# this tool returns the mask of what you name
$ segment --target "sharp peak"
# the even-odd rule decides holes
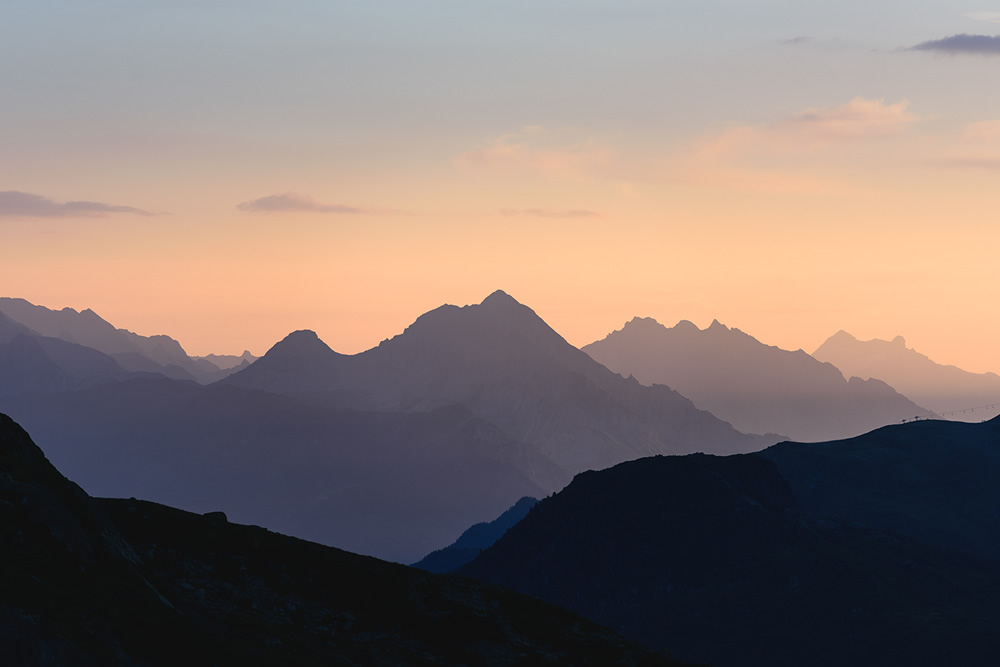
[[[498,289],[485,298],[480,305],[495,305],[508,304],[523,305],[503,290]]]

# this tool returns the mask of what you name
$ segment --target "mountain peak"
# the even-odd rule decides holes
[[[713,319],[712,323],[709,326],[707,330],[712,331],[727,331],[730,329],[724,325],[716,319]]]
[[[905,348],[906,346],[906,342],[903,336],[897,335],[891,342],[892,345]]]
[[[484,299],[480,305],[487,306],[500,307],[512,305],[522,305],[518,301],[502,290],[498,289]]]
[[[321,354],[334,352],[318,336],[313,330],[298,330],[289,334],[283,339],[277,343],[267,352],[266,357],[311,357],[315,354]]]

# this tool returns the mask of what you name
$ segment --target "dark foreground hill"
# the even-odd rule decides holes
[[[1000,654],[1000,637],[994,632],[1000,619],[1000,579],[996,561],[962,549],[958,531],[978,531],[995,504],[978,509],[967,523],[932,544],[879,528],[884,522],[863,523],[864,512],[854,513],[857,522],[825,517],[802,507],[793,493],[811,484],[806,476],[789,486],[774,463],[761,455],[657,457],[624,463],[608,470],[581,474],[563,491],[541,502],[500,540],[459,572],[565,606],[647,645],[670,648],[680,658],[722,665],[994,665]],[[925,478],[910,477],[910,492],[898,480],[881,486],[878,475],[864,476],[851,472],[864,494],[858,504],[874,502],[874,512],[893,505],[911,508],[912,516],[934,511]],[[961,478],[949,480],[952,470],[944,469],[932,495],[951,493],[956,507],[977,498],[979,479],[968,497]],[[996,479],[1000,470],[990,461],[956,444],[945,455],[991,465],[980,476]],[[843,462],[821,477],[823,485],[838,486],[838,470],[849,466]],[[882,461],[877,441],[861,461]],[[963,432],[937,433],[944,441],[960,442]],[[934,476],[933,468],[917,466],[923,476]],[[922,434],[904,428],[904,438]],[[922,502],[906,495],[915,489]]]
[[[222,514],[202,516],[139,500],[94,500],[54,469],[21,428],[0,414],[0,537],[4,566],[0,572],[0,653],[5,665],[95,665],[260,664],[285,665],[434,664],[579,664],[662,665],[674,664],[570,613],[516,594],[463,579],[434,575],[278,535],[257,527],[230,524]]]
[[[1000,561],[1000,421],[999,417],[988,422],[976,424],[936,420],[920,421],[883,428],[849,440],[807,445],[783,442],[759,454],[775,463],[803,508],[817,516],[835,518],[912,538],[921,542],[941,546]]]
[[[477,523],[465,530],[455,542],[442,549],[436,550],[417,562],[412,566],[431,572],[443,573],[452,572],[474,559],[484,550],[491,546],[513,526],[524,518],[539,500],[531,497],[523,497],[516,503],[493,521]]]

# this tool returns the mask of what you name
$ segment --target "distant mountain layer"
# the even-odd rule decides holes
[[[190,358],[197,360],[204,360],[209,362],[221,370],[228,370],[232,369],[253,363],[257,358],[246,349],[241,355],[221,355],[211,354],[204,356],[195,356]]]
[[[28,392],[54,392],[71,391],[137,376],[122,368],[114,359],[98,351],[59,339],[42,336],[0,313],[0,396]]]
[[[39,395],[0,396],[0,408],[29,428],[55,464],[95,495],[146,498],[196,512],[223,510],[236,521],[258,524],[291,535],[407,564],[453,541],[464,529],[485,517],[497,516],[521,496],[541,496],[545,492],[521,471],[550,465],[522,444],[459,405],[421,413],[343,411],[305,404],[288,397],[228,386],[203,386],[160,378],[120,382],[77,392]]]
[[[311,332],[294,332],[248,368],[223,380],[226,384],[277,392],[332,406],[380,410],[424,411],[458,403],[528,446],[554,466],[555,474],[541,468],[523,471],[546,491],[561,488],[574,473],[652,454],[696,452],[732,453],[759,450],[778,438],[744,435],[667,387],[646,387],[617,375],[566,342],[531,310],[499,290],[477,305],[463,307],[443,306],[423,315],[401,334],[360,355],[346,356],[332,351]]]
[[[840,331],[820,346],[813,354],[817,359],[834,364],[845,373],[867,378],[877,378],[889,383],[918,403],[951,420],[980,421],[994,417],[1000,412],[1000,376],[994,373],[971,373],[955,367],[938,364],[912,348],[907,348],[905,340],[899,335],[891,341],[879,340],[860,341],[845,331]]]
[[[94,500],[60,474],[16,424],[0,414],[0,535],[4,564],[0,574],[0,639],[5,665],[193,664],[315,665],[352,664],[517,664],[664,665],[675,664],[573,614],[528,598],[467,580],[434,575],[278,535],[257,527],[230,524],[221,513],[202,516],[139,500]]]
[[[799,441],[818,441],[851,437],[885,425],[919,417],[928,417],[932,414],[879,380],[846,379],[835,366],[823,363],[800,350],[794,352],[763,344],[741,330],[728,328],[717,321],[703,331],[685,320],[670,329],[649,318],[636,318],[604,339],[581,348],[593,358],[623,376],[632,376],[645,385],[663,384],[672,388],[741,431],[759,433],[774,432]]]
[[[669,646],[679,658],[725,666],[996,664],[1000,638],[995,631],[1000,583],[996,558],[1000,536],[995,479],[1000,478],[1000,421],[972,425],[929,421],[889,427],[853,440],[815,445],[781,444],[761,454],[724,457],[697,455],[640,459],[607,470],[580,474],[566,489],[539,503],[531,513],[459,573],[500,584],[566,607],[652,646]]]
[[[471,561],[484,550],[492,545],[510,528],[522,519],[538,502],[537,498],[524,497],[493,521],[477,523],[464,531],[454,543],[442,549],[434,551],[412,566],[431,572],[444,573],[452,572]]]
[[[203,383],[219,380],[228,373],[210,361],[190,358],[176,340],[164,335],[145,337],[123,329],[118,329],[89,309],[78,311],[68,307],[58,311],[35,305],[21,298],[0,297],[0,313],[45,337],[55,338],[97,350],[115,359],[125,370],[158,373],[176,379],[196,380]]]

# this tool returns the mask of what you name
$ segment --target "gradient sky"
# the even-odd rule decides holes
[[[37,0],[5,4],[0,25],[0,293],[52,307],[92,308],[111,322],[143,334],[170,333],[192,354],[262,352],[293,329],[311,328],[340,353],[359,352],[400,331],[418,315],[443,303],[474,304],[499,287],[529,305],[576,346],[602,337],[636,315],[707,325],[714,318],[782,348],[812,350],[840,328],[862,338],[905,336],[909,344],[935,359],[976,371],[1000,371],[1000,268],[1000,8],[946,0],[808,2],[709,0],[374,0],[370,2],[215,0],[157,2]]]

